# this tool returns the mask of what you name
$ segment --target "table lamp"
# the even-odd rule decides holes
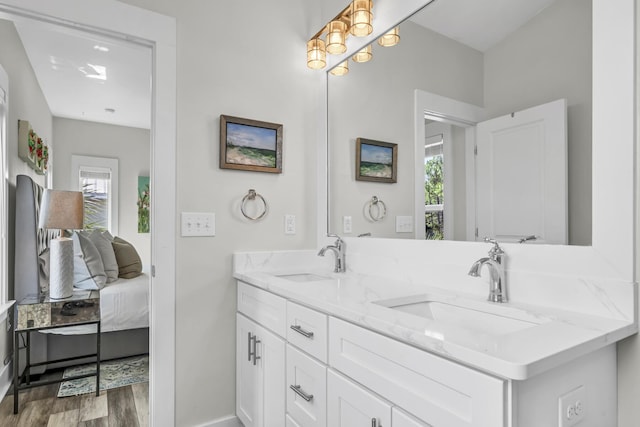
[[[60,236],[50,241],[50,254],[49,295],[51,299],[63,299],[72,296],[73,292],[74,266],[74,259],[73,240],[63,236],[64,230],[83,229],[83,192],[52,190],[46,189],[43,194],[41,202],[39,220],[39,227],[43,229],[60,229]]]

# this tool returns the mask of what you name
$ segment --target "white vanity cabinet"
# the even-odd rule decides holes
[[[332,370],[329,370],[328,377],[328,425],[334,427],[370,426],[375,427],[393,427],[391,422],[392,408],[390,404],[341,375]]]
[[[245,427],[282,427],[285,423],[285,398],[284,391],[286,374],[285,367],[285,339],[255,321],[263,321],[272,327],[280,325],[281,331],[284,324],[285,300],[277,296],[239,282],[238,291],[238,312],[236,316],[236,414]]]

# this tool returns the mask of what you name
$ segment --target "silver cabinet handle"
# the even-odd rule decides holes
[[[306,401],[308,402],[312,400],[314,396],[313,395],[309,395],[303,392],[300,385],[290,385],[290,389],[292,389],[292,390]]]
[[[252,341],[252,336],[251,332],[248,332],[248,360],[250,363],[252,355],[252,345],[251,347]]]
[[[248,336],[248,341],[249,339],[248,348],[248,361],[251,361],[252,356],[253,358],[253,363],[254,367],[257,363],[257,360],[262,358],[259,356],[257,356],[257,344],[261,343],[261,341],[257,339],[257,335],[252,335],[249,331]],[[253,347],[252,345],[253,342]]]
[[[313,332],[305,331],[301,326],[297,325],[291,325],[290,328],[295,331],[304,336],[307,338],[313,339],[314,334]]]

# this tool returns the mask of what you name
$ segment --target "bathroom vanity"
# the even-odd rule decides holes
[[[488,427],[569,426],[614,426],[616,422],[616,341],[633,331],[633,322],[613,317],[597,316],[554,308],[518,303],[494,303],[486,301],[487,280],[467,279],[464,269],[458,277],[471,287],[472,292],[446,290],[433,281],[396,278],[353,272],[333,273],[333,260],[316,257],[314,250],[284,253],[235,253],[233,274],[238,281],[237,310],[237,415],[245,426],[308,426],[321,427],[358,426],[484,426]]]

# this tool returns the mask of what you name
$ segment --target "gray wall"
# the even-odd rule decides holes
[[[66,190],[70,189],[71,176],[71,156],[76,155],[117,158],[119,174],[119,210],[118,214],[119,226],[119,236],[133,244],[143,260],[143,264],[148,265],[150,260],[150,233],[137,233],[137,194],[138,176],[149,176],[150,166],[150,130],[61,118],[55,117],[53,121],[53,138],[56,143],[56,155],[54,161],[54,172],[52,188]]]
[[[331,230],[342,234],[342,217],[349,214],[353,220],[353,235],[370,231],[374,237],[412,238],[414,233],[395,233],[395,215],[414,215],[414,171],[415,167],[414,116],[414,90],[420,89],[481,106],[483,102],[483,58],[480,52],[424,28],[412,22],[406,22],[400,27],[401,43],[385,49],[374,43],[372,60],[364,64],[350,63],[350,73],[342,77],[329,76],[329,120],[331,219]],[[355,180],[355,142],[358,137],[398,144],[398,176],[396,184],[383,184]],[[388,212],[384,221],[370,223],[363,215],[363,206],[374,194],[386,203]]]
[[[318,103],[322,96],[322,73],[306,69],[306,41],[320,26],[317,2],[293,0],[254,1],[144,0],[127,0],[127,2],[177,18],[177,212],[216,212],[216,237],[177,238],[176,311],[176,425],[193,426],[235,413],[235,326],[236,284],[231,275],[231,256],[237,250],[306,249],[315,246],[316,202],[316,145],[320,111]],[[230,115],[283,124],[283,174],[274,174],[218,169],[219,114]],[[263,195],[271,207],[268,214],[262,221],[249,222],[240,215],[239,202],[251,187]],[[284,214],[295,214],[297,221],[297,235],[284,235]]]
[[[568,145],[569,243],[576,245],[591,245],[592,213],[591,167],[592,157],[591,141],[592,87],[591,1],[579,0],[558,0],[505,40],[485,53],[485,105],[491,117],[495,117],[565,97],[568,102]]]
[[[16,176],[20,174],[29,175],[39,184],[45,186],[45,176],[36,174],[29,166],[18,157],[18,120],[28,120],[34,129],[49,145],[53,150],[52,135],[52,116],[21,43],[13,22],[0,19],[0,63],[7,73],[9,78],[9,106],[7,127],[8,131],[7,159],[8,171],[8,206],[9,210],[8,214],[8,272],[9,298],[13,297],[12,289],[14,266],[14,252],[15,234],[14,230],[15,216],[14,208],[15,202]],[[5,360],[6,355],[10,352],[12,347],[10,334],[0,331],[0,360]]]

